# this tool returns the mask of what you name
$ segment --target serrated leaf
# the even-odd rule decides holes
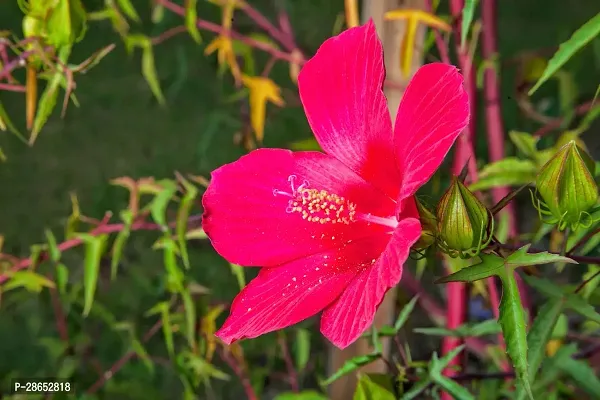
[[[468,35],[469,30],[472,23],[476,6],[476,0],[465,0],[462,12],[461,37],[461,47],[464,48],[466,43],[466,39]]]
[[[543,304],[539,310],[527,335],[528,355],[528,371],[530,379],[534,381],[539,368],[544,358],[546,344],[550,338],[554,327],[563,309],[563,303],[561,299],[553,299]],[[520,387],[517,394],[517,399],[524,399],[526,394]]]
[[[558,50],[549,61],[542,75],[536,83],[528,92],[530,96],[545,82],[552,76],[571,58],[590,41],[600,34],[600,13],[598,13],[573,33],[572,37],[560,45]]]
[[[595,399],[600,393],[600,380],[596,372],[589,364],[583,361],[573,359],[571,356],[562,356],[556,360],[556,364],[561,371],[575,382],[576,382],[578,387],[585,391]]]
[[[563,299],[565,307],[571,309],[577,313],[595,322],[600,323],[600,314],[596,312],[595,308],[591,305],[581,296],[577,294],[565,293],[562,287],[556,285],[547,279],[534,277],[529,275],[522,275],[527,284],[531,286],[549,298],[559,298]]]
[[[81,233],[76,236],[85,244],[84,273],[84,306],[83,315],[88,316],[92,307],[98,280],[100,269],[100,264],[108,236],[105,234],[95,236],[88,234]]]
[[[439,376],[435,381],[436,384],[452,395],[454,399],[461,400],[475,400],[475,398],[467,389],[451,379],[447,378],[443,376]]]
[[[300,328],[296,330],[294,343],[293,344],[295,364],[298,371],[303,371],[307,364],[310,358],[310,351],[311,347],[310,338],[310,330]]]
[[[361,374],[352,400],[395,400],[394,385],[391,376],[384,374]]]
[[[511,359],[517,375],[517,381],[523,388],[531,400],[533,400],[529,375],[528,362],[528,346],[526,332],[526,321],[518,287],[516,281],[513,269],[507,269],[504,274],[500,274],[503,289],[502,296],[499,308],[499,323],[502,328],[504,338],[508,354]]]
[[[469,189],[473,191],[480,190],[485,190],[497,187],[521,185],[534,181],[539,168],[533,160],[524,160],[513,157],[508,157],[499,161],[486,165],[480,172],[478,180],[469,186]]]
[[[202,40],[197,25],[197,0],[185,0],[184,4],[185,6],[185,25],[190,35],[196,43],[200,44]]]
[[[186,180],[181,178],[182,183],[184,187],[185,193],[180,203],[176,219],[176,231],[179,247],[184,265],[187,270],[190,266],[186,242],[187,225],[190,212],[198,193],[197,188]]]
[[[567,257],[562,256],[547,252],[531,253],[527,253],[530,243],[520,248],[505,258],[500,257],[494,254],[479,254],[481,261],[478,263],[462,269],[445,277],[438,279],[435,283],[443,283],[460,281],[471,282],[496,275],[500,276],[502,271],[507,268],[513,268],[559,262],[578,264],[577,262]]]
[[[335,372],[328,378],[321,383],[324,385],[328,385],[343,376],[356,370],[361,367],[369,364],[381,358],[381,353],[372,353],[370,354],[357,356],[352,358],[348,360]]]

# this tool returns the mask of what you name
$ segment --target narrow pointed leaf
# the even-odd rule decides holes
[[[502,329],[508,354],[511,359],[517,375],[517,382],[522,385],[531,400],[533,400],[530,383],[527,357],[528,347],[526,333],[526,327],[525,316],[513,269],[507,269],[505,273],[500,275],[502,282],[503,290],[499,310],[500,311],[499,322]]]
[[[590,41],[600,34],[600,13],[598,13],[577,30],[573,34],[569,39],[561,44],[558,50],[549,61],[542,75],[533,87],[528,91],[530,96],[545,82],[552,76],[571,58]]]
[[[306,329],[297,329],[294,342],[294,355],[296,367],[299,371],[303,371],[307,364],[311,355],[310,351],[311,347],[310,336],[310,331]]]
[[[198,45],[202,41],[197,25],[197,0],[185,0],[185,24],[188,31],[190,35]]]
[[[335,372],[328,378],[321,383],[324,385],[328,385],[343,376],[356,370],[361,367],[369,364],[381,358],[381,353],[372,353],[370,354],[357,356],[350,359],[345,362],[340,369]]]
[[[419,298],[419,295],[416,295],[405,305],[399,314],[394,324],[394,328],[397,333],[404,325],[413,311],[416,304]]]
[[[178,240],[178,243],[184,265],[187,270],[190,266],[186,242],[186,235],[189,215],[195,199],[198,193],[198,191],[195,186],[183,179],[182,179],[185,191],[185,193],[180,203],[176,219],[176,232]]]
[[[356,390],[353,396],[353,400],[395,400],[394,390],[392,378],[388,375],[384,374],[360,374],[359,380],[357,384]]]
[[[100,263],[108,236],[106,235],[93,236],[89,234],[80,234],[76,236],[85,244],[84,275],[84,306],[83,315],[88,316],[92,307],[98,280],[100,269]]]
[[[464,48],[470,27],[472,23],[476,6],[476,0],[466,0],[463,9],[462,13],[461,36],[461,47]]]
[[[177,190],[177,188],[174,182],[169,180],[164,180],[159,182],[161,184],[162,190],[155,196],[150,205],[150,210],[152,217],[156,223],[162,226],[164,230],[168,230],[166,219],[166,210],[169,203],[171,201]]]

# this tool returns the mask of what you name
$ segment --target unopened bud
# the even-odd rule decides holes
[[[435,243],[436,221],[436,216],[415,197],[415,202],[419,217],[422,228],[421,235],[420,239],[413,246],[414,249],[419,250],[423,250],[428,248]]]
[[[440,248],[451,257],[457,257],[466,258],[475,256],[491,242],[494,220],[490,212],[464,184],[454,177],[451,186],[442,197],[437,208],[439,244]]]
[[[580,226],[589,227],[594,222],[588,210],[596,204],[598,199],[598,188],[594,180],[595,164],[588,154],[572,140],[559,149],[556,153],[541,169],[536,180],[536,189],[542,199],[535,199],[534,203],[545,223],[550,224],[557,224],[560,231],[568,227],[575,230]]]

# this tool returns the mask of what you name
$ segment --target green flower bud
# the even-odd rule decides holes
[[[442,197],[438,205],[437,210],[439,245],[442,250],[453,258],[457,257],[466,258],[475,256],[490,243],[492,236],[494,221],[492,214],[463,183],[454,177],[451,186]]]
[[[596,204],[598,199],[598,188],[594,179],[595,163],[591,158],[575,141],[571,140],[559,149],[556,153],[541,169],[536,180],[536,190],[541,199],[534,199],[534,204],[540,213],[540,217],[546,224],[557,224],[560,231],[568,227],[575,230],[580,226],[589,227],[594,222],[588,210]]]
[[[435,243],[436,221],[436,216],[415,197],[415,201],[420,221],[422,227],[422,231],[420,239],[412,247],[418,251],[426,249]]]

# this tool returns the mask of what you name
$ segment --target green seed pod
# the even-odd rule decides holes
[[[593,221],[589,211],[598,201],[598,187],[594,180],[595,164],[591,157],[572,139],[559,149],[556,153],[541,169],[536,180],[536,189],[541,199],[534,199],[534,204],[540,213],[540,217],[546,224],[557,224],[560,231],[568,227],[575,231],[579,226],[590,227]]]
[[[454,177],[451,186],[442,197],[437,208],[438,230],[439,240],[438,244],[443,251],[453,258],[457,257],[466,258],[475,256],[490,243],[492,236],[494,221],[490,211],[479,201],[473,193],[468,190],[464,184]]]

